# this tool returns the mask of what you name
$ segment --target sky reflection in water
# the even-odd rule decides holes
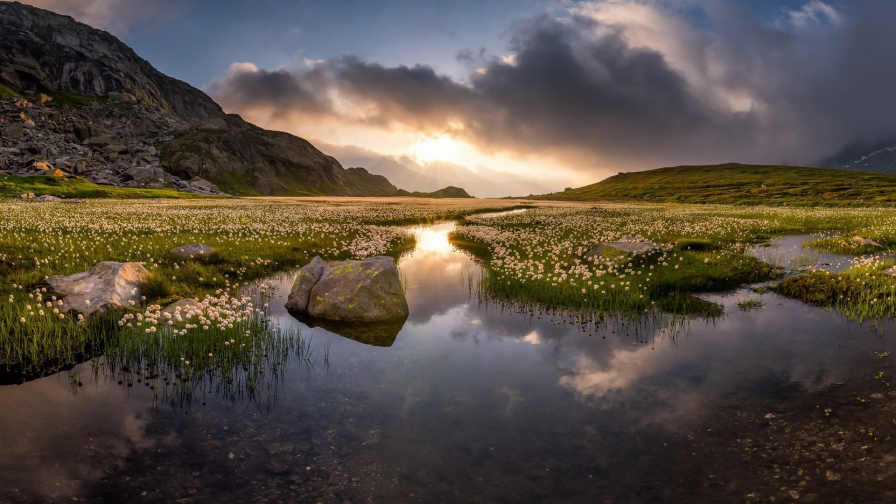
[[[139,471],[133,459],[155,451],[174,450],[229,432],[213,449],[204,446],[186,462],[174,454],[163,460],[175,467],[214,467],[226,477],[233,460],[242,461],[241,471],[265,471],[269,452],[251,447],[308,436],[309,441],[335,435],[333,453],[347,474],[368,474],[373,465],[404,481],[398,490],[367,476],[342,493],[356,497],[389,495],[395,502],[441,499],[464,501],[477,494],[483,503],[494,500],[522,501],[555,495],[560,501],[610,495],[636,497],[640,474],[682,479],[702,477],[703,469],[669,468],[668,460],[682,444],[677,431],[701,421],[721,401],[772,401],[841,381],[872,364],[885,369],[872,352],[890,349],[889,342],[822,310],[765,293],[763,309],[740,313],[736,301],[760,296],[747,290],[706,297],[725,306],[727,315],[715,322],[693,321],[674,338],[662,331],[583,333],[580,327],[478,301],[469,283],[477,278],[478,266],[446,240],[453,223],[419,229],[417,249],[399,264],[406,283],[411,316],[390,347],[368,346],[317,328],[302,327],[304,336],[312,336],[317,356],[311,369],[297,361],[287,371],[270,412],[213,400],[188,412],[152,406],[152,395],[143,387],[127,388],[82,374],[83,387],[74,395],[66,373],[21,385],[0,387],[0,450],[7,456],[0,458],[0,485],[43,496],[107,495],[104,473],[129,474]],[[281,308],[294,276],[284,275],[275,280],[280,296],[272,302],[272,315],[283,324],[300,324]],[[321,364],[325,345],[329,345],[329,366]]]

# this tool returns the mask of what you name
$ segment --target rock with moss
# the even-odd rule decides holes
[[[88,319],[96,315],[103,315],[117,308],[129,308],[141,302],[141,286],[148,272],[142,264],[133,262],[121,263],[103,260],[88,271],[66,276],[50,276],[47,281],[51,292],[61,298],[63,302],[59,308],[62,313],[77,313]]]
[[[315,256],[311,262],[300,269],[296,279],[288,297],[285,307],[291,312],[302,313],[307,313],[309,300],[313,287],[320,279],[324,271],[327,267],[326,262],[322,260],[319,256]]]
[[[308,306],[308,314],[316,318],[336,321],[355,322],[373,322],[408,318],[409,311],[407,302],[394,260],[390,257],[378,256],[361,260],[342,261],[329,265],[323,272],[320,279],[311,290]]]

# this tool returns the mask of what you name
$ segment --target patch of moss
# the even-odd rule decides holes
[[[13,97],[18,96],[20,95],[8,87],[1,83],[0,84],[0,97]]]
[[[16,177],[8,176],[0,181],[0,194],[7,196],[16,196],[23,193],[33,193],[37,195],[46,195],[70,198],[106,198],[129,199],[152,198],[207,198],[211,196],[202,196],[191,193],[177,191],[172,189],[138,189],[96,185],[84,179],[46,176]]]
[[[95,102],[109,102],[108,98],[95,96],[81,95],[65,91],[60,91],[50,95],[53,99],[54,103],[60,106],[65,106],[73,108],[81,108],[89,105]]]

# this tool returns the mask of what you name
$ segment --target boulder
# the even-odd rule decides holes
[[[326,263],[317,255],[311,262],[300,269],[296,279],[288,297],[285,307],[290,311],[301,313],[306,313],[308,308],[309,300],[311,293],[313,287],[320,279],[324,271],[327,267]]]
[[[38,197],[37,198],[36,196],[35,201],[46,202],[53,202],[60,201],[62,200],[58,197],[53,196],[49,195],[43,195]]]
[[[172,255],[186,259],[191,259],[197,256],[206,256],[210,254],[215,250],[212,247],[202,244],[197,243],[173,248],[168,252]]]
[[[168,306],[161,311],[161,317],[160,321],[165,324],[172,321],[174,326],[186,322],[195,315],[201,312],[201,304],[197,299],[187,298],[178,301]]]
[[[882,271],[882,273],[891,276],[896,276],[896,266],[894,266],[889,268]]]
[[[330,320],[356,322],[370,322],[406,318],[409,314],[408,306],[393,258],[382,256],[378,256],[361,260],[342,261],[329,265],[322,274],[320,279],[312,288],[308,305],[308,314],[313,317]]]
[[[83,315],[87,319],[96,314],[103,315],[116,308],[125,308],[141,303],[141,286],[148,272],[141,264],[133,262],[122,263],[106,261],[97,264],[89,271],[67,276],[50,276],[47,281],[53,293],[61,297],[63,302],[61,310],[68,313],[73,311]]]

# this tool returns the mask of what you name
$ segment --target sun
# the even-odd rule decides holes
[[[460,143],[449,137],[442,136],[430,137],[422,139],[411,147],[411,153],[418,161],[426,163],[437,161],[444,161],[455,162],[459,159],[460,151]]]

